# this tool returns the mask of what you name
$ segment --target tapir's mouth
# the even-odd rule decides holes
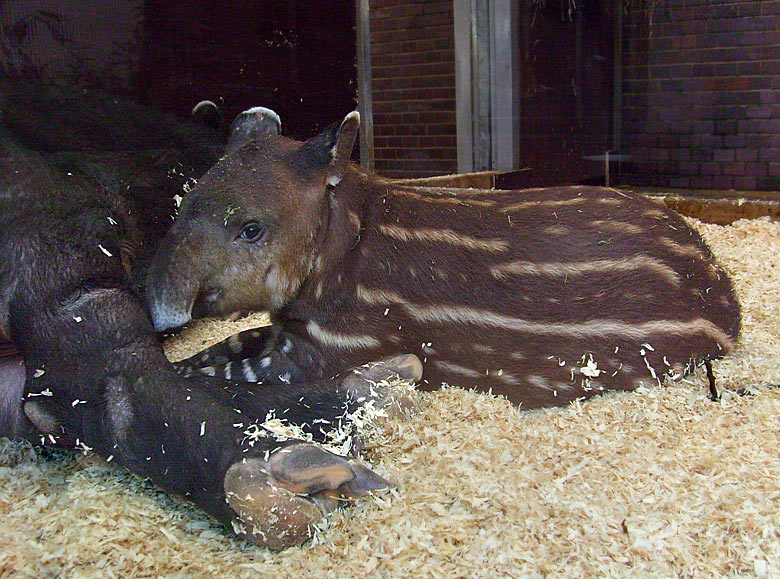
[[[214,304],[218,300],[222,293],[221,288],[206,288],[199,297],[198,299],[210,304]]]
[[[219,288],[207,287],[198,294],[192,305],[191,314],[193,318],[214,317],[219,316],[218,307],[218,301],[223,291]]]
[[[193,319],[202,318],[206,317],[229,321],[235,321],[247,313],[242,310],[226,310],[221,307],[225,304],[220,303],[220,298],[224,291],[220,288],[208,287],[200,292],[193,305],[191,313]]]

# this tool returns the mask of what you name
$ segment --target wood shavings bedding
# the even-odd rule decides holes
[[[406,422],[390,420],[369,442],[365,459],[380,473],[398,484],[397,489],[333,514],[312,543],[277,554],[235,539],[195,509],[97,457],[49,451],[0,438],[0,577],[263,576],[391,577],[650,576],[780,576],[780,386],[780,287],[780,223],[759,219],[724,227],[693,222],[734,279],[743,307],[743,334],[736,353],[713,365],[724,397],[718,404],[708,400],[703,370],[679,384],[607,396],[565,408],[522,412],[500,399],[452,388],[423,395],[421,412]],[[254,319],[240,327],[225,324],[200,326],[170,345],[171,356],[180,357],[258,320]]]

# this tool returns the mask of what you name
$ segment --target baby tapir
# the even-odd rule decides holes
[[[241,335],[213,348],[205,370],[257,380],[328,376],[355,364],[396,352],[415,352],[424,362],[427,388],[436,388],[443,382],[503,395],[525,408],[555,405],[608,390],[628,390],[684,375],[695,365],[731,351],[740,329],[740,309],[730,282],[698,234],[675,213],[644,197],[607,188],[559,187],[521,191],[448,190],[402,187],[366,176],[348,161],[360,120],[354,111],[340,124],[303,143],[280,136],[278,116],[256,112],[262,119],[247,117],[222,158],[184,199],[179,216],[160,246],[149,273],[147,295],[157,330],[183,325],[193,316],[224,315],[243,310],[270,309],[273,327]]]
[[[24,147],[19,142],[40,143],[36,131],[47,129],[48,109],[13,108],[11,98],[5,100],[0,135],[0,408],[0,436],[25,437],[40,443],[89,449],[187,498],[250,540],[277,549],[302,542],[338,496],[356,497],[388,483],[356,461],[329,453],[319,446],[293,439],[280,440],[262,425],[270,415],[297,425],[315,441],[328,441],[328,432],[340,425],[349,433],[349,414],[370,401],[385,402],[388,388],[374,384],[394,374],[419,378],[419,361],[404,356],[339,379],[277,386],[231,382],[215,376],[180,377],[166,358],[142,301],[135,295],[127,268],[136,251],[125,251],[128,246],[148,240],[133,211],[137,182],[129,180],[110,188],[102,177],[116,170],[126,177],[133,173],[128,160],[83,159]],[[136,109],[123,114],[154,126],[148,114]],[[207,146],[199,155],[185,154],[184,159],[204,163],[210,153]],[[167,171],[159,167],[163,182],[155,182],[162,193]],[[59,143],[66,151],[73,141],[65,138]],[[146,191],[150,183],[145,175],[140,186]],[[172,154],[183,150],[171,140]],[[92,109],[98,119],[107,111]],[[123,143],[121,131],[111,134]],[[89,134],[94,136],[99,129],[92,125]]]

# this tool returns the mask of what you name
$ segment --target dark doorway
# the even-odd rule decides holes
[[[521,123],[520,166],[533,168],[534,183],[540,185],[597,181],[604,177],[604,162],[592,159],[612,149],[614,15],[604,9],[607,3],[596,0],[547,0],[543,2],[527,0],[522,3],[520,18],[521,92]]]

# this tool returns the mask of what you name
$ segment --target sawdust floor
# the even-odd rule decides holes
[[[590,576],[780,576],[780,387],[780,313],[780,224],[758,219],[725,227],[697,224],[724,265],[732,273],[744,307],[744,334],[736,354],[715,365],[720,387],[726,389],[720,403],[708,401],[703,372],[682,383],[626,394],[618,394],[561,409],[520,412],[501,399],[454,389],[423,395],[423,410],[408,422],[391,422],[369,448],[367,459],[377,471],[397,483],[397,492],[362,501],[356,507],[336,512],[314,542],[276,555],[233,538],[198,511],[96,457],[46,452],[28,445],[0,440],[0,577],[225,576],[405,577]],[[190,336],[190,348],[200,346],[200,338]]]

